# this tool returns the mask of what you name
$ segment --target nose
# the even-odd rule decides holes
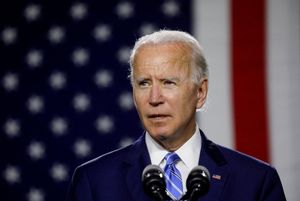
[[[161,104],[163,104],[163,102],[164,102],[162,93],[160,87],[156,85],[152,85],[150,90],[149,99],[149,104],[153,106],[157,106]]]

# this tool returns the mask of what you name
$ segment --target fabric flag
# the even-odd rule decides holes
[[[63,201],[75,167],[95,157],[131,143],[142,134],[143,130],[133,105],[130,82],[127,78],[130,49],[138,37],[163,28],[184,30],[190,33],[191,27],[190,1],[182,0],[165,0],[161,1],[145,0],[74,1],[70,0],[58,1],[49,0],[37,1],[32,0],[14,1],[0,0],[0,7],[0,189],[0,201]]]
[[[17,1],[0,1],[0,193],[0,200],[21,201],[41,201],[64,200],[73,170],[78,165],[101,154],[129,144],[142,134],[143,130],[133,104],[130,84],[127,78],[130,49],[139,36],[161,29],[178,29],[194,34],[199,40],[204,49],[210,72],[209,96],[205,107],[198,114],[199,124],[209,138],[220,144],[233,148],[269,162],[277,168],[281,177],[288,200],[295,201],[299,199],[300,173],[296,170],[300,161],[299,137],[300,67],[300,9],[299,0],[248,0],[244,1],[232,0],[150,0],[72,1],[37,1],[33,0]]]
[[[229,0],[219,1],[215,0],[205,1],[194,0],[194,33],[202,45],[206,54],[210,72],[209,97],[205,108],[198,114],[200,126],[210,138],[218,143],[231,147],[270,163],[278,170],[286,193],[287,200],[299,201],[300,193],[298,189],[300,174],[297,168],[300,162],[300,150],[298,144],[300,137],[299,133],[300,127],[299,121],[300,117],[300,110],[298,105],[300,101],[300,13],[300,3],[296,0],[281,1],[277,0],[255,0],[247,1]]]

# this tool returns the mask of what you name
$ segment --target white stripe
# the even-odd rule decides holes
[[[277,168],[283,183],[287,199],[290,201],[298,201],[300,197],[300,193],[299,189],[300,183],[300,173],[299,169],[300,161],[300,149],[299,149],[300,135],[300,63],[300,5],[298,0],[267,0],[267,16],[268,28],[267,35],[268,51],[267,58],[269,105],[269,110],[271,150],[272,163]]]
[[[203,48],[209,67],[210,74],[209,81],[209,91],[205,111],[198,112],[198,119],[200,126],[208,136],[212,140],[228,147],[233,147],[234,143],[233,138],[233,131],[231,93],[231,81],[230,52],[230,0],[194,0],[193,10],[194,16],[194,34],[199,40]]]
[[[169,175],[165,175],[166,178],[173,187],[181,194],[184,192],[176,186],[170,179],[168,176]]]
[[[176,200],[176,198],[172,193],[167,190],[166,190],[168,195],[170,196],[172,200]]]

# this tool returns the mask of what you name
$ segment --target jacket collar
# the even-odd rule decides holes
[[[145,141],[145,134],[143,134],[134,144],[130,146],[130,150],[128,153],[127,157],[123,158],[124,163],[126,163],[129,165],[126,177],[126,183],[132,197],[132,200],[137,200],[150,201],[150,199],[144,192],[141,180],[142,176],[142,173],[144,169],[147,165],[151,164],[150,156],[149,155]]]
[[[201,130],[200,131],[202,142],[199,164],[205,167],[209,170],[211,178],[210,183],[210,189],[207,195],[201,198],[202,201],[215,201],[219,200],[224,185],[228,175],[227,162],[225,158],[221,152],[218,145],[209,140]],[[145,141],[145,134],[143,134],[134,144],[130,146],[127,156],[122,159],[124,163],[128,164],[128,169],[126,177],[127,186],[132,196],[132,200],[140,200],[151,201],[144,193],[141,183],[141,179],[142,173],[144,168],[151,163],[150,157],[147,148]]]
[[[228,171],[227,162],[224,156],[221,152],[219,146],[214,143],[208,139],[207,138],[203,132],[201,131],[202,142],[202,146],[200,154],[200,158],[199,165],[203,165],[205,167],[209,170],[211,179],[210,180],[210,187],[209,191],[205,196],[200,199],[203,201],[216,201],[220,200],[221,194],[222,191],[225,183],[228,176]]]

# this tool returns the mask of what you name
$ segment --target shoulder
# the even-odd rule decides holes
[[[219,166],[225,165],[229,166],[230,169],[245,170],[254,170],[258,169],[263,170],[269,170],[274,169],[271,165],[265,162],[254,157],[238,151],[215,143],[210,140],[205,136],[203,132],[201,133],[203,142],[202,144],[203,148],[203,152],[204,152]]]
[[[224,155],[229,164],[231,163],[235,163],[239,164],[243,166],[256,167],[256,166],[262,168],[272,168],[271,165],[259,159],[244,153],[218,145],[217,145],[221,151]]]
[[[100,156],[78,166],[75,170],[72,177],[71,188],[75,188],[78,189],[82,188],[86,188],[85,192],[89,192],[93,188],[97,186],[111,186],[115,180],[121,181],[123,177],[124,172],[129,166],[127,162],[128,154],[131,152],[133,144],[121,149],[115,150],[106,154]],[[79,192],[73,189],[72,192]]]
[[[94,196],[99,200],[110,200],[110,198],[113,200],[120,200],[119,195],[122,196],[128,197],[128,189],[123,187],[127,181],[125,177],[127,171],[129,170],[133,163],[135,158],[141,153],[143,152],[142,146],[139,145],[137,140],[135,143],[124,148],[118,149],[98,157],[78,166],[75,170],[73,174],[69,192],[68,195],[69,200],[94,200]],[[113,194],[116,192],[119,192],[119,194]],[[101,188],[105,187],[105,191]]]
[[[137,158],[138,158],[147,151],[146,145],[145,144],[144,135],[143,135],[132,144],[122,148],[114,150],[105,154],[99,156],[78,166],[75,171],[75,172],[82,171],[91,173],[96,172],[98,173],[101,172],[105,175],[105,172],[112,172],[113,170],[118,171],[121,169],[124,169],[124,167],[129,166],[135,163],[136,163]]]
[[[76,171],[84,170],[90,172],[102,170],[102,171],[106,169],[111,169],[111,168],[120,166],[120,165],[128,160],[129,160],[128,157],[132,151],[134,145],[129,145],[129,146],[115,150],[112,151],[97,157],[80,165],[76,168]]]
[[[276,169],[271,165],[263,161],[256,158],[240,152],[217,145],[219,149],[226,159],[227,163],[227,169],[229,177],[228,182],[229,186],[234,186],[242,192],[247,193],[251,192],[249,196],[259,197],[259,200],[286,200],[285,197],[284,192],[279,175]],[[232,192],[229,189],[228,192]]]
[[[232,176],[241,179],[245,181],[250,181],[254,182],[263,183],[267,180],[274,182],[279,182],[280,180],[277,170],[273,166],[266,162],[241,152],[234,150],[218,145],[217,145],[219,149],[223,155],[226,160],[228,169],[231,175]]]

